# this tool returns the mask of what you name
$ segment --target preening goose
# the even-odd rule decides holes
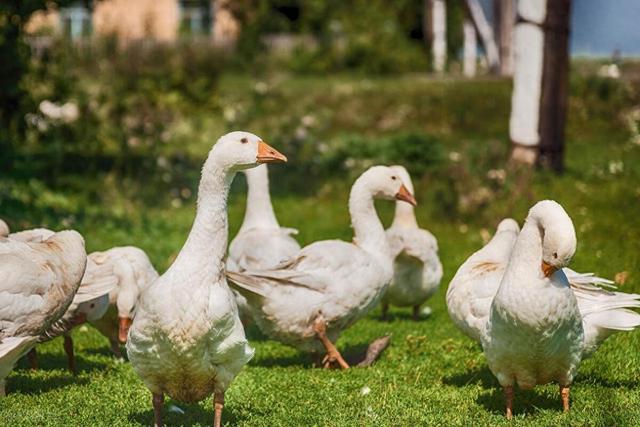
[[[12,369],[16,361],[31,349],[45,331],[65,313],[78,289],[86,264],[86,256],[83,237],[75,231],[62,231],[53,235],[41,243],[27,243],[0,237],[0,316],[0,394],[4,394],[5,379]]]
[[[295,257],[275,268],[262,270],[250,270],[243,273],[227,272],[231,285],[246,297],[254,319],[262,331],[270,337],[304,351],[316,352],[326,351],[325,368],[336,362],[342,368],[350,367],[333,344],[341,332],[362,317],[378,303],[393,275],[393,267],[385,232],[374,208],[374,198],[399,199],[415,204],[415,200],[394,171],[386,166],[374,166],[362,174],[354,183],[349,197],[349,210],[355,234],[353,242],[334,240],[316,242],[303,248]]]
[[[300,246],[296,240],[291,236],[298,233],[295,229],[280,227],[271,203],[267,165],[263,164],[255,168],[244,170],[248,186],[246,209],[244,219],[239,231],[229,246],[229,255],[227,261],[227,270],[242,272],[246,270],[271,268],[290,258],[299,252]],[[243,319],[249,319],[250,315],[246,300],[242,295],[234,291],[240,314]]]
[[[147,287],[158,278],[158,274],[152,264],[147,255],[142,249],[132,246],[115,247],[105,251],[91,253],[88,257],[87,271],[82,283],[98,283],[105,280],[113,280],[115,285],[109,294],[109,306],[105,315],[90,322],[99,331],[109,339],[112,352],[116,357],[121,358],[120,343],[125,344],[129,328],[133,320],[138,300]]]
[[[413,320],[418,320],[420,312],[420,306],[437,291],[443,274],[442,265],[439,259],[437,240],[430,232],[418,226],[413,206],[397,200],[394,218],[391,226],[386,232],[394,264],[394,277],[384,295],[382,301],[383,318],[386,318],[389,305],[404,307],[413,306]],[[391,166],[405,184],[408,190],[413,194],[413,186],[408,171],[402,166]]]
[[[640,315],[628,309],[640,306],[640,295],[608,291],[594,285],[612,283],[589,274],[581,274],[566,268],[575,251],[576,239],[571,219],[558,203],[551,201],[542,201],[533,206],[521,231],[513,219],[501,221],[496,234],[488,244],[469,258],[459,269],[450,284],[447,294],[447,306],[454,323],[470,337],[481,342],[490,368],[505,390],[508,417],[512,416],[513,386],[517,383],[522,389],[554,381],[560,383],[563,408],[569,410],[569,388],[581,360],[595,350],[602,341],[615,332],[631,330],[640,326]]]
[[[179,401],[192,402],[199,401],[214,393],[214,426],[220,426],[225,391],[243,366],[251,359],[253,352],[246,339],[233,295],[225,279],[223,262],[227,248],[228,229],[227,216],[227,200],[229,188],[237,171],[269,162],[286,161],[286,158],[254,135],[246,132],[232,132],[220,138],[211,150],[203,168],[198,192],[197,213],[187,240],[172,265],[141,295],[138,308],[129,332],[126,348],[132,366],[153,395],[155,425],[162,425],[162,407],[164,393]]]

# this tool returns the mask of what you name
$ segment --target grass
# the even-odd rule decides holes
[[[381,322],[378,308],[343,334],[337,345],[347,356],[359,353],[372,339],[391,332],[393,342],[374,367],[343,372],[314,369],[310,357],[265,338],[253,327],[247,331],[257,354],[228,390],[224,418],[227,425],[256,426],[301,425],[505,425],[502,393],[477,344],[460,333],[449,320],[444,300],[447,284],[463,260],[482,245],[482,235],[506,215],[522,221],[528,207],[537,199],[552,198],[562,203],[573,218],[578,236],[578,252],[571,266],[580,271],[593,271],[608,278],[627,270],[630,276],[621,290],[639,292],[640,222],[640,147],[631,144],[620,117],[630,104],[607,94],[594,97],[592,88],[573,88],[567,141],[567,173],[559,177],[543,173],[536,174],[526,192],[517,183],[516,173],[508,170],[508,180],[482,205],[470,212],[448,211],[441,202],[443,187],[431,176],[416,180],[419,222],[438,236],[445,273],[440,291],[428,302],[434,311],[429,318],[413,323],[408,309],[391,309],[391,322]],[[508,83],[498,80],[472,82],[440,81],[411,76],[400,79],[359,80],[351,77],[301,78],[281,83],[276,103],[264,105],[262,112],[238,124],[274,141],[281,116],[298,117],[311,111],[326,118],[327,127],[317,137],[329,139],[339,134],[360,133],[371,136],[408,129],[433,133],[443,140],[447,150],[459,152],[471,179],[482,179],[489,168],[503,168],[509,99]],[[8,396],[0,403],[0,424],[14,426],[61,425],[148,425],[152,419],[150,395],[127,363],[118,363],[110,356],[107,341],[89,326],[74,330],[80,374],[75,378],[65,370],[66,362],[60,338],[39,347],[41,371],[30,372],[22,362],[8,378]],[[70,180],[71,189],[42,187],[24,180],[9,181],[19,189],[34,185],[39,198],[23,194],[19,190],[4,192],[3,216],[18,228],[43,224],[56,228],[72,226],[84,234],[89,251],[132,243],[146,250],[159,270],[164,271],[185,240],[194,212],[194,198],[178,199],[161,195],[152,204],[141,203],[138,198],[156,191],[143,185],[128,186],[108,181],[96,183],[102,188],[99,197],[82,193],[87,181]],[[593,357],[583,362],[571,392],[572,412],[563,415],[556,385],[541,386],[532,391],[516,392],[514,425],[640,425],[640,331],[611,337]],[[276,212],[283,225],[300,229],[301,244],[327,238],[351,238],[346,206],[349,182],[332,177],[306,191],[285,191],[272,179]],[[167,400],[165,421],[171,425],[209,425],[212,421],[212,401],[189,405]],[[223,81],[222,101],[241,102],[250,94],[255,81],[230,76]],[[236,184],[230,200],[230,225],[232,235],[239,227],[244,206],[243,184]],[[392,204],[379,202],[379,213],[388,225],[392,212]],[[196,157],[204,158],[205,144],[187,149]],[[168,410],[172,404],[184,409],[184,416]],[[194,190],[196,183],[193,179],[184,186]],[[394,115],[402,106],[404,114]]]

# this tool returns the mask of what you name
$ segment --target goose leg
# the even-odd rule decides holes
[[[566,386],[560,385],[560,392],[563,406],[563,410],[564,412],[568,412],[570,408],[569,399],[570,386]]]
[[[506,418],[510,420],[513,416],[512,408],[513,402],[513,396],[514,392],[513,390],[513,386],[505,386],[504,389],[505,398],[506,402]]]
[[[335,346],[329,339],[326,334],[326,322],[321,319],[317,319],[314,324],[314,329],[318,338],[324,346],[327,352],[326,356],[323,360],[324,368],[329,368],[331,364],[337,362],[342,369],[347,369],[350,367],[347,363],[342,357],[340,353]]]
[[[35,347],[34,346],[27,354],[27,358],[29,363],[30,369],[34,371],[38,369],[38,364],[37,351]]]
[[[110,338],[109,340],[110,342],[110,347],[113,354],[116,358],[121,359],[123,358],[122,352],[118,341],[119,340]]]
[[[68,363],[68,369],[73,375],[77,375],[77,370],[75,356],[74,354],[73,341],[70,335],[64,334],[64,349],[67,355]]]
[[[163,427],[163,412],[164,396],[161,392],[160,394],[153,393],[152,399],[152,403],[154,412],[154,427]]]
[[[413,308],[412,317],[414,321],[418,321],[420,317],[420,305],[414,305]]]
[[[384,321],[388,321],[388,315],[389,305],[387,302],[383,302],[382,305],[382,320]]]
[[[224,392],[214,392],[214,427],[221,427],[222,423],[222,415],[224,404]]]

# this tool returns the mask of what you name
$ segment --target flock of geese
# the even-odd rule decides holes
[[[75,231],[30,230],[14,233],[0,219],[0,392],[4,396],[6,379],[19,358],[27,355],[32,368],[37,368],[36,345],[63,334],[71,371],[76,371],[70,329],[87,321],[108,338],[114,355],[120,357],[120,343],[125,344],[131,366],[151,392],[155,426],[162,425],[164,395],[186,402],[200,401],[213,394],[215,427],[221,425],[225,391],[254,352],[247,339],[241,319],[254,322],[265,335],[303,351],[323,355],[322,367],[350,368],[334,344],[342,332],[382,302],[385,317],[389,305],[412,307],[416,320],[421,306],[439,287],[443,272],[435,236],[418,226],[414,212],[416,204],[410,177],[403,167],[372,166],[353,183],[348,204],[354,235],[353,241],[323,240],[301,248],[294,238],[296,230],[280,227],[271,204],[266,163],[286,162],[286,157],[249,132],[233,132],[221,137],[211,150],[202,169],[195,220],[185,244],[168,270],[159,276],[144,252],[136,247],[119,247],[86,255],[83,237]],[[611,281],[574,271],[567,267],[576,250],[576,237],[571,218],[557,202],[546,200],[532,206],[521,230],[515,219],[503,219],[490,242],[463,262],[447,289],[446,300],[451,319],[467,335],[481,344],[489,366],[505,392],[507,417],[511,417],[514,385],[524,389],[550,382],[559,383],[563,409],[569,410],[569,388],[582,359],[593,353],[606,338],[615,332],[632,330],[640,325],[640,315],[630,309],[640,307],[640,295],[615,292]],[[228,248],[227,197],[233,178],[241,170],[247,175],[248,199],[243,224]],[[392,226],[386,231],[376,213],[374,199],[397,200]]]

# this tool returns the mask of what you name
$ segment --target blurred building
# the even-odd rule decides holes
[[[160,41],[173,41],[183,37],[208,37],[217,44],[224,46],[231,44],[238,38],[239,26],[229,10],[230,0],[102,0],[100,1],[79,1],[58,9],[52,6],[45,11],[35,13],[27,25],[27,32],[33,35],[63,35],[73,40],[81,40],[95,35],[108,36],[116,36],[123,42],[145,39],[152,39]]]

